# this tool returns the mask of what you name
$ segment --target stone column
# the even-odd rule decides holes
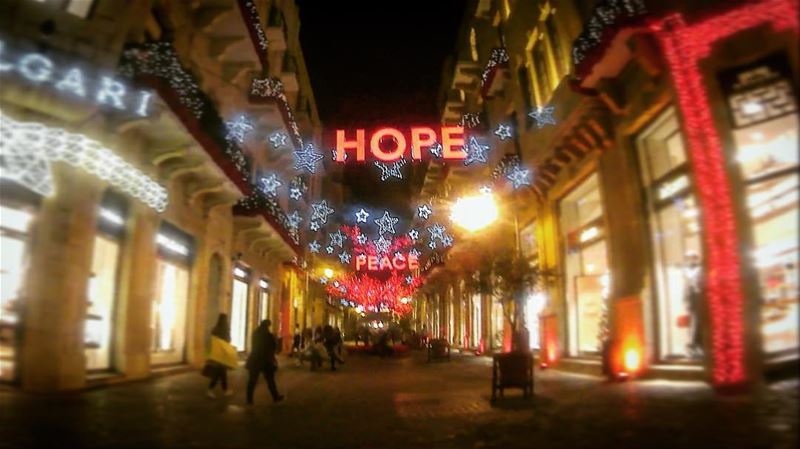
[[[155,211],[136,201],[131,201],[130,216],[122,253],[119,280],[119,289],[117,313],[115,364],[117,369],[131,379],[149,377],[150,369],[151,312],[156,280],[156,236],[159,224],[159,218]]]
[[[82,170],[62,163],[54,163],[51,172],[56,194],[44,199],[31,230],[30,263],[26,277],[26,282],[20,362],[20,376],[23,390],[47,392],[82,388],[85,384],[84,328],[87,305],[88,280],[91,270],[98,204],[101,194],[101,182]]]

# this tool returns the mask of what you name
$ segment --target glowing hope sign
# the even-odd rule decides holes
[[[431,127],[410,127],[408,137],[398,129],[389,127],[380,128],[372,133],[369,140],[369,148],[372,155],[379,160],[385,162],[394,162],[404,157],[408,150],[410,141],[411,159],[416,160],[422,160],[422,149],[440,143],[442,148],[442,158],[448,160],[463,160],[467,156],[461,149],[464,145],[464,129],[460,126],[442,126],[439,134]],[[355,150],[357,161],[364,162],[366,154],[366,134],[365,129],[355,129],[355,139],[348,140],[346,130],[336,129],[336,162],[345,162],[345,152]],[[383,145],[388,140],[389,144]]]
[[[15,71],[27,80],[36,83],[44,83],[53,84],[56,90],[74,95],[83,98],[87,98],[87,88],[91,87],[80,68],[73,67],[64,71],[58,71],[52,59],[40,53],[31,52],[20,55],[14,63],[3,60],[4,41],[0,40],[0,75],[10,72]],[[132,109],[136,115],[144,117],[148,115],[148,107],[153,93],[145,91],[139,91],[135,94],[127,97],[127,90],[124,84],[108,76],[100,76],[99,85],[93,86],[94,93],[93,98],[97,104],[108,105],[120,110],[127,110]],[[58,73],[58,77],[53,76]]]
[[[419,268],[418,258],[410,253],[407,257],[397,253],[392,259],[387,255],[380,257],[372,255],[368,256],[362,254],[357,256],[355,259],[356,271],[366,270],[368,271],[393,270],[415,270]]]

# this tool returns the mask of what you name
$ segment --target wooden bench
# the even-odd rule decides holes
[[[500,391],[500,397],[504,397],[504,390],[507,388],[519,388],[523,389],[523,397],[529,397],[533,395],[534,382],[533,379],[533,354],[530,352],[511,352],[493,355],[492,393],[491,399],[494,403],[497,398],[497,391]]]
[[[427,359],[429,363],[433,360],[445,359],[450,360],[450,354],[451,350],[450,345],[445,339],[434,339],[430,340],[427,346]]]

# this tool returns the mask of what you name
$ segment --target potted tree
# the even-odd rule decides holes
[[[509,252],[496,257],[493,266],[494,282],[493,294],[502,302],[504,315],[512,330],[511,352],[494,355],[492,401],[496,400],[497,390],[502,396],[504,388],[513,387],[522,388],[526,397],[533,393],[533,356],[530,350],[529,341],[530,337],[526,327],[524,310],[526,294],[537,289],[554,278],[556,274],[551,270],[541,268],[516,252]]]

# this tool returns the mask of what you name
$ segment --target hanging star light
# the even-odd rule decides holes
[[[414,281],[414,280],[413,276],[409,275],[407,275],[405,279],[405,281],[407,285],[411,285]]]
[[[333,246],[327,246],[326,248],[326,252],[329,254],[333,254],[335,250]]]
[[[453,237],[449,235],[445,235],[442,239],[442,245],[445,247],[450,247],[453,245],[454,241],[453,242]]]
[[[432,208],[427,204],[423,204],[425,205],[418,206],[418,216],[424,220],[426,220],[430,217],[432,213]]]
[[[226,139],[235,141],[239,143],[243,143],[248,133],[252,131],[255,128],[244,114],[241,114],[233,120],[226,122],[226,126],[227,132]]]
[[[297,201],[301,200],[303,195],[308,188],[306,183],[302,176],[296,176],[290,181],[289,188],[289,197],[293,200]]]
[[[323,159],[322,155],[315,151],[314,145],[308,142],[303,149],[294,151],[295,162],[294,167],[295,170],[306,170],[311,173],[315,173],[317,163]]]
[[[370,214],[362,208],[355,214],[357,223],[366,223],[368,218]]]
[[[311,204],[312,210],[311,220],[321,222],[322,224],[326,224],[329,216],[335,212],[328,204],[326,200],[323,200],[317,203]]]
[[[288,136],[281,132],[274,132],[268,139],[272,145],[273,148],[276,149],[285,146]]]
[[[384,211],[384,215],[380,218],[373,221],[379,226],[379,234],[383,234],[389,232],[393,234],[395,233],[394,225],[399,222],[399,218],[393,217],[389,215],[388,211]]]
[[[530,178],[530,170],[521,168],[519,165],[515,165],[506,175],[506,177],[512,184],[512,186],[515,190],[524,185],[529,186],[531,181]]]
[[[365,234],[360,234],[356,237],[356,241],[357,241],[359,245],[364,245],[367,243],[368,239]]]
[[[349,264],[351,260],[351,256],[350,254],[346,252],[343,252],[338,255],[338,256],[342,264]]]
[[[544,107],[538,107],[529,113],[528,116],[532,118],[536,121],[538,128],[543,128],[546,124],[555,125],[556,122],[553,116],[555,106],[546,106]]]
[[[319,282],[324,285],[327,285],[328,281],[328,278],[324,277],[320,277]]]
[[[376,251],[380,254],[384,254],[389,250],[391,243],[392,242],[388,240],[381,236],[380,238],[374,241],[373,242],[375,246]]]
[[[413,248],[409,251],[409,255],[411,255],[417,258],[421,257],[421,253],[417,248]]]
[[[437,247],[436,242],[435,240],[431,240],[428,245],[431,249],[436,249]]]
[[[278,179],[277,175],[273,173],[267,177],[263,177],[260,179],[261,187],[262,192],[267,195],[273,197],[277,196],[277,189],[283,184]]]
[[[419,231],[416,229],[411,229],[408,233],[409,237],[414,241],[417,241],[419,238]]]
[[[335,148],[331,150],[332,154],[332,160],[335,162],[339,162],[337,156],[337,151]],[[346,151],[343,154],[343,161],[340,162],[346,162],[349,156]]]
[[[479,192],[485,195],[491,194],[492,192],[492,188],[488,185],[483,185],[479,190]]]
[[[511,128],[509,125],[504,124],[500,124],[494,132],[494,134],[500,138],[500,140],[504,141],[512,137]]]
[[[314,253],[319,253],[321,246],[317,240],[314,240],[308,244],[309,250],[309,252]]]
[[[464,148],[466,155],[463,163],[466,167],[474,162],[487,163],[487,153],[489,150],[489,146],[480,144],[476,137],[470,137],[468,144]]]
[[[403,179],[401,168],[405,165],[406,162],[403,158],[391,164],[386,164],[378,162],[374,162],[375,166],[377,166],[381,171],[381,181],[384,181],[390,177],[394,177],[399,179]]]
[[[444,238],[444,234],[446,230],[445,227],[437,223],[427,228],[430,235],[431,240],[435,240],[437,239],[441,240]]]
[[[321,227],[320,223],[316,222],[318,221],[311,220],[309,223],[309,229],[312,231],[318,231]]]
[[[345,237],[340,230],[338,230],[334,233],[329,234],[331,245],[334,246],[343,247],[343,244]]]
[[[288,215],[287,216],[287,221],[290,228],[294,229],[298,229],[300,225],[300,224],[303,220],[302,216],[300,215],[298,211],[295,211]]]
[[[292,200],[299,201],[302,197],[302,192],[299,188],[295,187],[290,187],[289,192],[289,196]]]
[[[429,149],[430,153],[436,157],[436,158],[441,159],[443,156],[443,149],[442,145],[438,142],[434,142],[434,143]]]

